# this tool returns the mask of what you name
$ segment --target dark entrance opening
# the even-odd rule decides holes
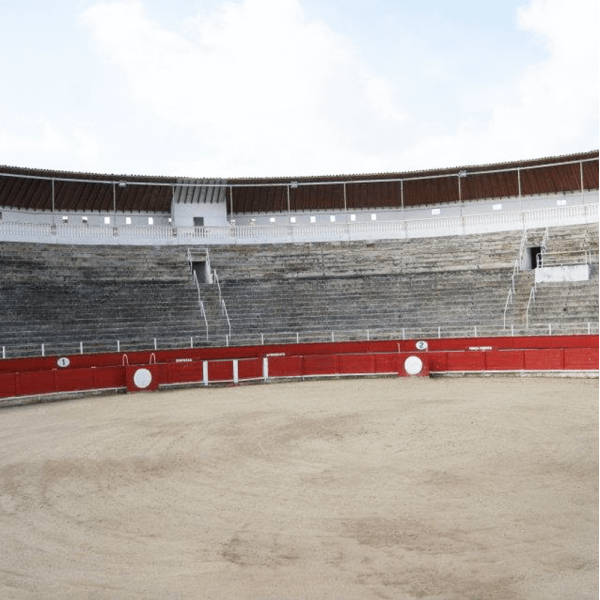
[[[192,269],[193,273],[195,273],[198,283],[211,283],[210,278],[210,269],[206,261],[192,261]]]
[[[542,249],[539,245],[534,247],[527,247],[525,253],[523,257],[522,270],[532,270],[538,268],[538,261],[542,254]]]

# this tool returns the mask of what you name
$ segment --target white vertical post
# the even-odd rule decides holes
[[[83,343],[81,340],[80,345],[80,354],[83,354],[84,352],[83,347]]]
[[[41,344],[41,354],[43,358],[45,355],[45,345],[43,344]]]
[[[208,378],[208,361],[204,360],[203,363],[203,382],[204,386],[208,386],[209,381]]]
[[[239,363],[238,359],[233,359],[233,380],[235,384],[239,383]]]
[[[514,336],[514,326],[515,325],[511,324],[511,336],[515,337]]]
[[[475,324],[474,329],[474,336],[477,337],[477,327]]]
[[[5,359],[6,357],[6,350],[4,345],[2,348],[2,358]],[[588,325],[588,331],[589,329],[589,323]]]
[[[549,335],[552,335],[552,325],[550,322],[549,327]]]
[[[264,345],[264,333],[261,333],[261,345]]]
[[[335,336],[333,330],[331,333],[331,341],[334,342],[335,342]]]
[[[158,339],[154,338],[154,350],[157,350],[157,340]]]
[[[226,334],[226,345],[228,348],[229,344],[229,336],[230,335]]]
[[[120,340],[117,340],[117,352],[120,352]]]
[[[370,341],[370,331],[371,330],[367,329],[367,341]]]
[[[402,339],[405,340],[406,338],[405,334],[405,330],[403,327],[402,332]]]
[[[297,331],[296,336],[296,343],[299,344],[299,334]]]
[[[438,338],[441,338],[441,328],[442,327],[438,326]]]
[[[589,321],[588,324],[588,334],[591,334],[591,325]]]
[[[268,381],[269,377],[268,357],[264,357],[263,360],[263,377],[264,381]]]
[[[195,347],[193,345],[193,336],[191,336],[190,339],[190,348],[191,348]]]

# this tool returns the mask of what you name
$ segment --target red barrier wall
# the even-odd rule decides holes
[[[270,378],[340,375],[398,374],[405,377],[404,360],[411,355],[422,357],[424,368],[420,375],[439,372],[539,371],[599,370],[598,335],[524,338],[476,338],[430,340],[428,352],[415,352],[416,341],[356,342],[320,344],[296,344],[288,346],[268,346],[195,349],[130,353],[125,359],[123,354],[79,355],[70,357],[70,366],[63,368],[57,367],[57,357],[0,361],[0,398],[95,389],[126,388],[133,391],[138,389],[133,382],[134,375],[140,364],[152,371],[152,384],[145,389],[155,389],[159,384],[202,383],[204,375],[203,364],[207,365],[208,383],[226,383],[234,381],[234,358],[237,359],[238,381],[263,379],[263,358],[268,357],[268,374]]]

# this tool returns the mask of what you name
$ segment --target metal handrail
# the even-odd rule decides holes
[[[589,250],[585,249],[578,250],[557,252],[547,253],[543,255],[538,255],[537,267],[540,268],[551,266],[562,266],[573,265],[590,264],[591,260],[591,254]],[[553,264],[553,259],[559,256],[559,260],[558,264]],[[567,260],[560,260],[561,257],[565,257]],[[573,260],[568,260],[570,256]],[[545,264],[549,260],[550,264]]]
[[[526,309],[526,328],[529,329],[529,312],[530,306],[535,300],[535,290],[536,290],[535,286],[532,286],[529,297]]]
[[[231,337],[231,324],[226,307],[225,302],[222,298],[220,302],[221,304],[222,312],[226,319],[228,326],[229,337]]]
[[[472,326],[461,325],[440,327],[433,325],[425,330],[421,328],[394,330],[383,329],[341,330],[335,332],[335,341],[390,340],[424,340],[442,337],[447,338],[501,337],[520,335],[566,335],[597,334],[599,330],[598,320],[584,322],[559,324],[557,323],[533,324],[526,329],[512,325],[506,332],[502,327],[502,323]],[[289,343],[327,342],[332,340],[332,330],[319,331],[258,333],[230,336],[238,346]],[[171,349],[207,346],[222,346],[222,340],[214,339],[203,341],[199,337],[191,347],[192,340],[182,334],[176,337],[162,338],[158,339],[152,337],[121,339],[119,346],[127,351],[154,350],[163,349]],[[115,352],[116,344],[115,340],[99,341],[86,343],[78,341],[53,343],[47,339],[44,350],[46,356],[69,356],[77,354]],[[38,343],[31,344],[0,345],[0,359],[40,356],[42,344]]]
[[[505,331],[506,327],[506,316],[509,304],[510,303],[512,303],[514,295],[513,289],[509,288],[508,294],[505,306],[503,320],[503,328]]]
[[[220,284],[218,276],[216,270],[213,270],[213,275],[215,283],[216,282],[218,290],[219,296],[219,302],[220,304],[222,300],[222,296]]]
[[[198,296],[198,300],[201,314],[204,319],[205,323],[206,331],[206,339],[209,340],[209,329],[207,317],[203,302],[201,298],[201,293],[197,275],[195,271],[193,271],[193,279],[196,286]]]

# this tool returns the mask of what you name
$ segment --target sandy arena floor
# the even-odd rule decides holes
[[[286,599],[368,600],[372,598],[448,600],[490,599],[581,600],[598,598],[598,380],[483,378],[427,380],[415,378],[311,382],[125,395],[0,410],[0,598]]]

